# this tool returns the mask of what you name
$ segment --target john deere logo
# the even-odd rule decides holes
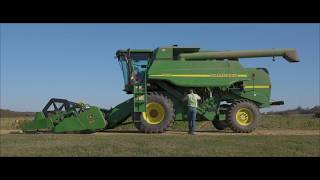
[[[94,122],[94,118],[93,114],[89,114],[88,119],[89,124],[93,124]]]

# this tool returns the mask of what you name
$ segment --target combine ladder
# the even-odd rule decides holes
[[[139,113],[144,112],[146,111],[147,95],[146,77],[146,73],[144,73],[144,78],[143,82],[136,81],[134,84],[133,90],[134,100],[134,113]]]

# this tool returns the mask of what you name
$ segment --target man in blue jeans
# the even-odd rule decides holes
[[[198,104],[197,105],[197,100],[200,100],[201,98],[200,96],[192,92],[194,91],[191,89],[185,98],[186,101],[187,99],[188,113],[188,120],[189,130],[188,134],[194,135],[195,129],[195,123],[197,110]]]

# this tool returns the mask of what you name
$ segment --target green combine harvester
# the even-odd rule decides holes
[[[239,62],[239,58],[274,57],[280,56],[289,62],[299,62],[295,49],[279,49],[236,51],[200,51],[200,48],[190,48],[174,46],[163,47],[152,50],[138,50],[130,49],[117,51],[116,55],[122,71],[124,80],[124,91],[128,94],[133,94],[132,98],[110,109],[105,109],[81,103],[76,103],[63,99],[52,98],[41,112],[36,113],[35,119],[31,122],[24,125],[23,131],[28,132],[48,131],[59,133],[83,133],[101,131],[114,128],[122,124],[131,115],[135,127],[140,131],[146,133],[163,133],[175,121],[187,120],[187,110],[186,103],[182,100],[187,91],[191,88],[203,98],[199,103],[197,121],[211,121],[214,127],[220,130],[227,128],[239,133],[250,133],[256,128],[259,117],[259,109],[275,105],[283,105],[283,101],[270,102],[271,84],[268,70],[264,68],[245,68]]]

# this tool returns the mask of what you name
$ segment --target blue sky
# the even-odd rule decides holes
[[[108,108],[132,97],[123,92],[123,83],[122,74],[118,62],[114,57],[117,49],[152,49],[162,46],[177,44],[181,46],[190,46],[199,47],[205,50],[239,50],[273,48],[293,48],[297,49],[301,62],[292,64],[279,57],[274,62],[269,58],[242,59],[241,63],[247,67],[267,67],[271,75],[272,87],[272,100],[285,100],[285,105],[263,110],[264,111],[294,108],[298,106],[309,107],[319,104],[319,24],[1,24],[1,107],[19,111],[40,111],[51,97],[64,98],[73,101],[84,101],[92,105]]]

